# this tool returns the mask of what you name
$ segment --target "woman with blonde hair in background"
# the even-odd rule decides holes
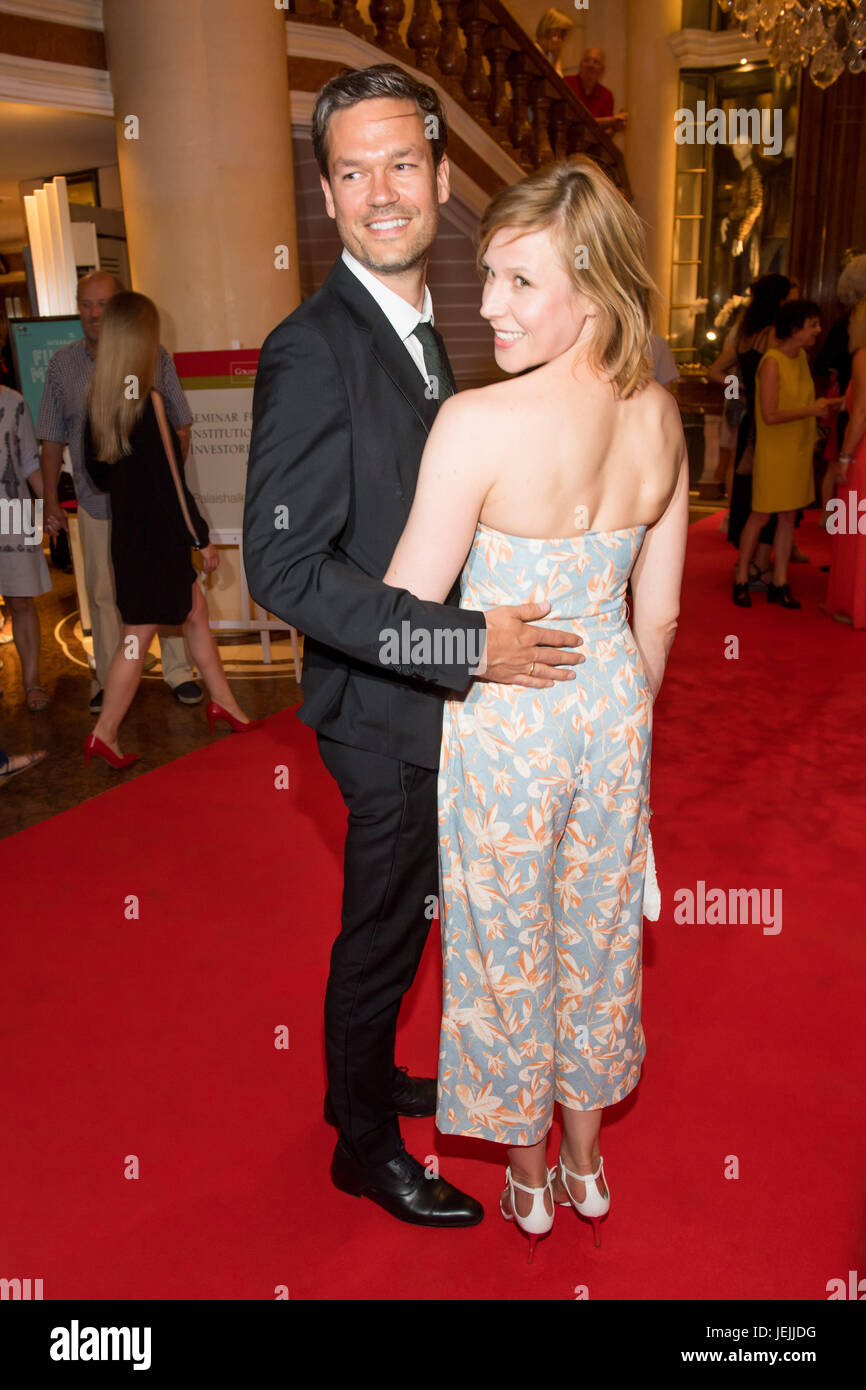
[[[645,264],[643,227],[637,215],[594,161],[581,157],[551,166],[498,193],[481,219],[479,263],[484,283],[481,312],[492,331],[496,361],[513,379],[451,397],[440,408],[423,457],[412,509],[384,581],[440,603],[460,574],[462,607],[550,602],[548,624],[579,633],[585,658],[571,682],[554,685],[528,667],[525,687],[478,681],[445,704],[439,775],[440,909],[445,977],[436,1123],[441,1132],[491,1140],[509,1151],[501,1213],[529,1236],[530,1247],[553,1226],[555,1202],[573,1207],[597,1227],[611,1205],[598,1142],[602,1113],[638,1085],[645,1048],[640,1005],[642,920],[648,853],[651,717],[676,627],[688,521],[688,462],[677,403],[653,378],[649,355],[654,288]],[[558,1101],[565,1129],[555,1167],[548,1172],[545,1147]],[[635,606],[630,627],[625,599],[630,578]]]
[[[208,722],[226,721],[234,732],[248,732],[262,723],[248,719],[231,694],[209,623],[207,604],[191,561],[191,547],[200,551],[205,574],[216,570],[220,555],[209,542],[208,528],[185,481],[178,436],[168,421],[161,395],[152,387],[159,343],[159,314],[152,300],[133,291],[115,293],[105,308],[99,354],[88,386],[84,452],[86,466],[95,486],[111,494],[111,548],[117,603],[124,624],[122,640],[110,667],[99,720],[84,746],[87,765],[95,752],[117,769],[136,762],[136,755],[122,755],[118,741],[119,729],[140,683],[144,659],[158,627],[182,625],[189,652],[209,690]]]
[[[549,8],[539,21],[536,30],[536,44],[559,76],[563,78],[562,59],[562,52],[566,41],[573,26],[573,21],[562,12],[554,8]]]

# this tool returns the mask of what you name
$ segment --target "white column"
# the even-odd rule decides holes
[[[227,0],[103,0],[108,63],[114,97],[120,173],[133,287],[155,299],[162,318],[162,339],[169,351],[259,346],[271,328],[297,305],[300,299],[291,146],[291,129],[284,13],[271,3]],[[289,269],[279,268],[276,247],[287,246]]]
[[[648,267],[668,305],[672,251],[676,147],[674,139],[674,114],[677,108],[679,79],[677,64],[666,39],[681,28],[681,0],[628,0],[627,106],[631,118],[626,132],[625,157],[637,211],[648,225]],[[660,328],[666,328],[666,310]]]

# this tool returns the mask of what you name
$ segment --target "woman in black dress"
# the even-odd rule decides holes
[[[158,627],[182,625],[190,654],[212,696],[206,713],[212,731],[215,720],[225,720],[235,732],[246,732],[262,724],[248,719],[232,696],[209,624],[208,608],[191,561],[191,548],[199,549],[206,574],[216,569],[220,555],[210,543],[207,526],[186,483],[178,437],[166,417],[161,396],[152,387],[159,340],[159,315],[153,301],[133,291],[113,295],[105,310],[98,356],[88,390],[84,448],[85,464],[95,486],[110,494],[112,515],[111,548],[117,603],[124,625],[121,644],[109,670],[99,720],[85,744],[85,759],[98,752],[114,767],[130,766],[136,756],[121,754],[118,742],[119,727],[138,688],[145,656]]]
[[[739,549],[741,533],[751,511],[752,462],[755,434],[755,395],[757,370],[765,350],[776,345],[773,324],[780,307],[792,293],[792,282],[784,275],[768,274],[755,281],[749,288],[750,299],[743,312],[732,344],[723,351],[708,373],[711,379],[724,383],[728,374],[737,369],[743,384],[746,409],[739,427],[730,500],[728,540]],[[763,529],[750,571],[750,580],[757,584],[769,572],[770,552],[775,533],[776,518],[772,516]]]

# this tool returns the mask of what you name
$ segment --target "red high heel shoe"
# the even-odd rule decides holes
[[[264,720],[250,720],[245,723],[239,720],[214,701],[210,701],[206,712],[211,734],[213,732],[215,723],[221,721],[228,723],[232,732],[245,733],[263,726]]]
[[[138,759],[138,755],[131,754],[119,756],[101,740],[91,733],[86,740],[84,745],[85,767],[89,767],[91,756],[97,754],[102,757],[115,769],[124,769],[135,763]]]

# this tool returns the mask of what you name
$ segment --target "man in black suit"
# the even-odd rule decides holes
[[[338,783],[348,810],[341,931],[333,945],[325,1005],[327,1116],[340,1130],[332,1164],[332,1180],[342,1191],[367,1196],[401,1220],[423,1225],[467,1226],[482,1220],[483,1208],[441,1177],[430,1178],[402,1144],[397,1116],[435,1114],[435,1080],[410,1077],[393,1063],[399,1006],[417,971],[438,891],[436,788],[443,698],[450,691],[463,691],[481,670],[488,679],[540,686],[571,676],[573,635],[529,626],[549,605],[525,605],[482,613],[459,609],[457,587],[442,606],[381,583],[408,516],[426,439],[441,402],[455,390],[443,342],[434,329],[425,267],[449,184],[444,115],[435,92],[394,65],[381,65],[333,78],[319,93],[313,118],[313,139],[326,204],[345,248],[324,286],[276,328],[263,345],[257,374],[244,522],[244,558],[250,591],[257,602],[305,633],[302,720],[316,730],[322,761]]]

